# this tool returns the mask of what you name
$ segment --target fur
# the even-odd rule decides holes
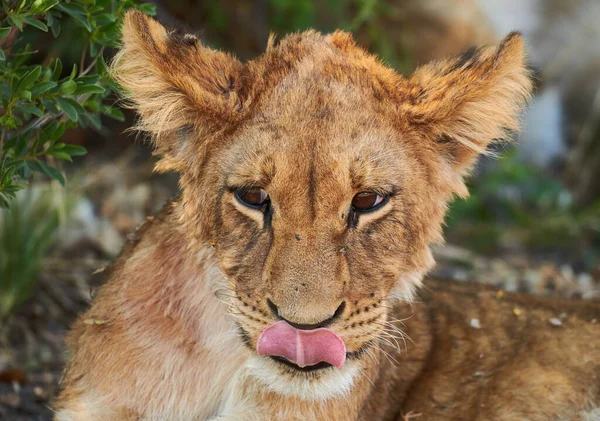
[[[499,300],[492,291],[429,281],[420,289],[423,274],[434,264],[429,247],[442,241],[441,227],[448,202],[454,194],[467,195],[463,179],[485,148],[515,129],[531,88],[520,35],[511,33],[499,46],[483,47],[422,67],[405,79],[356,45],[348,33],[324,35],[311,31],[291,35],[276,43],[272,37],[265,54],[247,63],[201,45],[195,37],[173,34],[140,12],[128,12],[123,30],[123,46],[113,65],[113,73],[140,116],[139,128],[151,134],[160,160],[157,171],[180,171],[181,194],[141,230],[113,265],[91,308],[75,323],[67,341],[72,353],[55,407],[57,421],[194,420],[397,420],[410,411],[422,413],[424,420],[479,419],[563,419],[598,405],[599,344],[598,309],[586,304],[561,303],[568,311],[571,328],[556,330],[547,321],[555,312],[547,303],[517,296]],[[315,324],[330,317],[343,308],[330,326],[344,341],[350,356],[344,368],[304,372],[256,355],[255,346],[261,332],[280,317],[299,324]],[[379,210],[357,216],[350,206],[354,194],[370,190],[390,198]],[[259,186],[269,193],[270,206],[262,211],[241,205],[234,191]],[[469,318],[481,319],[482,330],[470,331]],[[528,313],[516,320],[512,308],[522,304]]]

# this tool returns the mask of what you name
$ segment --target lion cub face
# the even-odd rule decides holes
[[[408,299],[433,262],[428,246],[441,240],[441,225],[448,200],[453,194],[466,195],[462,178],[488,144],[516,127],[516,116],[530,89],[520,36],[512,34],[500,46],[471,50],[463,55],[418,69],[408,80],[397,74],[355,45],[350,36],[340,32],[325,37],[313,31],[287,37],[277,45],[271,41],[264,55],[247,64],[203,46],[193,37],[171,34],[141,13],[129,13],[124,26],[124,44],[113,69],[141,115],[140,127],[155,136],[160,171],[173,170],[181,172],[182,222],[191,241],[212,245],[228,281],[230,304],[243,341],[248,345],[253,371],[277,392],[321,399],[348,391],[366,356],[377,348],[386,331],[387,311],[392,299]]]

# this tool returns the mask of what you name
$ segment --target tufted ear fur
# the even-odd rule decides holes
[[[162,158],[156,166],[159,171],[175,170],[179,172],[193,163],[185,161],[203,155],[197,153],[199,148],[206,148],[202,140],[212,133],[231,126],[239,119],[243,104],[239,95],[242,65],[238,60],[227,54],[207,48],[193,35],[181,35],[168,31],[157,22],[139,11],[129,11],[125,17],[123,26],[122,47],[112,63],[112,74],[125,90],[123,95],[140,114],[140,122],[136,128],[147,132],[153,136],[157,154]]]
[[[408,82],[411,92],[403,110],[408,115],[409,123],[419,131],[421,135],[434,141],[436,146],[460,174],[464,174],[475,162],[478,155],[485,152],[489,144],[495,141],[500,141],[510,136],[511,132],[518,129],[520,113],[531,93],[532,84],[526,63],[522,36],[515,32],[508,35],[500,45],[491,47],[473,48],[453,58],[429,64],[417,69]]]

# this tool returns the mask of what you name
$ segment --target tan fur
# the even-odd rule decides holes
[[[592,413],[599,403],[600,344],[599,311],[593,304],[555,303],[515,296],[500,299],[490,290],[431,281],[411,300],[433,262],[429,246],[442,241],[441,226],[448,201],[454,194],[467,195],[463,179],[480,152],[518,126],[518,115],[531,89],[520,36],[512,33],[498,47],[485,47],[421,68],[405,79],[354,44],[351,35],[341,32],[325,36],[311,30],[270,43],[264,55],[243,65],[233,57],[201,46],[193,37],[171,34],[142,13],[131,12],[126,16],[122,46],[113,71],[141,118],[140,127],[153,135],[160,161],[156,169],[180,171],[181,196],[168,205],[121,254],[89,311],[74,326],[67,341],[72,354],[56,405],[56,421],[95,420],[400,420],[409,412],[422,414],[420,420],[561,420]],[[345,367],[302,373],[255,353],[259,333],[277,320],[266,300],[276,303],[281,316],[296,323],[313,324],[331,316],[343,301],[345,311],[329,326],[345,340],[350,355]],[[367,189],[391,195],[389,202],[378,211],[351,219],[350,203],[354,195]],[[272,212],[266,214],[246,208],[233,196],[236,187],[260,186],[269,193]],[[567,312],[566,326],[556,329],[547,321],[558,312]],[[468,321],[479,318],[482,328],[475,331]],[[402,328],[412,339],[399,337]]]

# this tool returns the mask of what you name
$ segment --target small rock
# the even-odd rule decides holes
[[[36,385],[33,389],[33,393],[37,401],[44,402],[48,400],[49,398],[49,392],[41,387],[37,386]]]
[[[481,325],[479,319],[475,318],[473,318],[470,320],[470,324],[472,328],[479,329],[481,328]]]
[[[562,320],[559,318],[552,318],[550,319],[549,320],[550,324],[554,326],[562,326]]]

